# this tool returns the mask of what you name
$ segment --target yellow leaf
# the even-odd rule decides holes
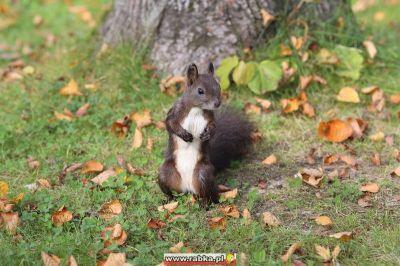
[[[251,215],[248,209],[246,208],[245,208],[242,213],[242,215],[246,222],[246,224],[249,224],[251,220]]]
[[[330,237],[338,239],[344,241],[348,241],[353,238],[353,236],[352,232],[338,232],[340,233],[331,234]]]
[[[222,217],[214,217],[216,218],[212,218],[208,219],[208,223],[210,228],[213,229],[217,229],[224,230],[225,228],[226,223],[224,218]]]
[[[263,25],[266,27],[268,27],[270,23],[276,19],[276,17],[270,14],[267,10],[263,9],[260,10],[263,22]]]
[[[184,243],[182,242],[178,242],[178,243],[171,247],[169,250],[171,253],[182,253],[180,252],[183,247],[184,247]]]
[[[65,96],[70,96],[72,95],[77,96],[81,96],[83,95],[80,91],[76,82],[73,78],[69,83],[60,90],[60,95]]]
[[[2,181],[0,181],[0,197],[4,197],[8,194],[9,188],[8,184],[6,182]]]
[[[330,249],[316,244],[315,247],[315,249],[318,255],[324,259],[324,261],[330,261],[331,259]]]
[[[333,224],[331,219],[327,216],[318,216],[315,220],[317,224],[325,226],[330,225],[332,225]]]
[[[353,132],[353,130],[351,124],[347,121],[346,121],[335,119],[325,122],[324,121],[320,122],[319,126],[318,131],[319,136],[326,140],[328,140],[334,142],[341,142],[347,139],[352,136]]]
[[[380,141],[384,139],[385,138],[385,134],[381,131],[378,131],[378,132],[369,136],[369,140],[370,139],[373,141]]]
[[[364,185],[359,189],[363,192],[366,192],[375,193],[379,192],[379,188],[378,184],[374,183],[369,183]]]
[[[316,169],[306,168],[302,170],[295,176],[302,178],[301,179],[302,181],[312,186],[317,188],[320,186],[321,182],[323,179],[323,175],[322,171]]]
[[[137,127],[135,130],[134,139],[132,144],[132,148],[136,149],[140,147],[141,147],[143,140],[143,135],[140,129]]]
[[[58,121],[59,120],[72,121],[73,119],[74,118],[66,114],[57,112],[56,110],[54,113],[54,115]]]
[[[81,171],[82,174],[93,173],[95,173],[103,171],[104,166],[99,162],[94,160],[90,160],[86,162],[85,163],[82,168]]]
[[[281,223],[278,218],[271,213],[269,212],[265,212],[261,215],[263,215],[263,222],[267,225],[274,227],[279,226]]]
[[[125,232],[120,224],[116,224],[113,226],[108,226],[102,231],[101,236],[102,239],[104,243],[104,246],[107,247],[113,244],[122,245],[124,244],[127,238],[127,233]]]
[[[174,211],[178,206],[179,203],[176,201],[174,202],[172,202],[158,207],[158,211],[162,212],[163,211],[167,210],[170,213],[174,212]]]
[[[360,101],[357,91],[353,88],[349,87],[345,87],[343,88],[342,88],[337,96],[337,99],[338,101],[355,103],[359,103]]]
[[[339,246],[338,245],[336,246],[335,247],[332,253],[332,259],[335,260],[336,260],[341,250]]]
[[[219,194],[224,198],[227,199],[231,198],[235,198],[236,197],[238,193],[238,189],[236,187],[235,189],[225,192]]]
[[[138,128],[142,128],[151,124],[152,124],[151,114],[149,109],[145,109],[141,112],[135,112],[130,115],[131,120],[135,122]]]
[[[126,254],[124,253],[111,253],[107,259],[103,266],[120,266],[125,265],[126,259]]]
[[[227,206],[223,206],[219,207],[219,209],[224,215],[229,216],[236,218],[238,218],[240,217],[240,213],[239,212],[236,205],[231,205]]]
[[[62,206],[61,208],[52,214],[51,219],[54,225],[59,226],[71,220],[72,220],[73,216],[71,212],[66,209],[66,207]]]
[[[106,220],[109,220],[114,217],[118,215],[122,212],[122,205],[119,200],[112,200],[103,204],[99,212],[100,217]]]
[[[277,159],[275,155],[273,154],[270,155],[265,159],[262,161],[262,164],[269,165],[275,164],[277,161]]]
[[[301,245],[301,244],[297,242],[297,243],[292,244],[284,255],[280,257],[283,262],[288,262],[290,258],[296,250],[300,249]]]
[[[44,265],[47,266],[57,266],[61,265],[61,261],[60,258],[55,255],[51,254],[48,254],[42,251],[41,254],[42,260]]]
[[[363,42],[363,44],[367,51],[370,58],[372,59],[376,56],[377,52],[377,50],[373,42],[368,40],[367,40]]]

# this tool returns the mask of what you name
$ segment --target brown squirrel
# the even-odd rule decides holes
[[[219,201],[218,188],[214,177],[215,172],[223,169],[229,166],[230,161],[239,158],[247,152],[251,142],[251,135],[254,126],[242,114],[226,108],[216,111],[221,104],[221,90],[218,82],[214,76],[214,66],[210,62],[207,74],[199,74],[196,64],[189,65],[187,72],[187,89],[168,112],[166,120],[166,127],[169,134],[169,139],[164,162],[160,169],[158,181],[161,189],[167,196],[172,197],[172,191],[193,193],[207,203]]]

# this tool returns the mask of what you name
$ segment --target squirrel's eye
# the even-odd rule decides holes
[[[204,94],[204,90],[202,88],[198,88],[198,93],[200,94]]]

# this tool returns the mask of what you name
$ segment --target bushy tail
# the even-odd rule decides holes
[[[227,168],[232,160],[235,160],[240,158],[248,152],[252,142],[251,134],[254,130],[254,126],[243,113],[235,111],[229,108],[222,108],[217,111],[215,115],[216,127],[216,132],[210,141],[210,151],[211,161],[217,171]]]

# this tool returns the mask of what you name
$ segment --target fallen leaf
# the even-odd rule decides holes
[[[336,98],[337,98],[338,101],[354,103],[359,103],[360,101],[360,99],[357,92],[354,88],[350,87],[346,87],[342,88]]]
[[[348,241],[352,239],[353,237],[353,233],[351,232],[340,232],[338,233],[337,233],[329,235],[330,237],[338,239],[344,241]]]
[[[380,22],[384,20],[386,15],[385,14],[384,12],[380,11],[379,11],[375,13],[373,18],[374,18],[375,21]]]
[[[397,95],[391,95],[390,97],[390,101],[394,104],[400,104],[400,94],[395,94]]]
[[[331,219],[329,218],[331,217],[325,216],[317,216],[315,220],[317,224],[325,226],[332,225],[333,223]]]
[[[219,193],[226,192],[231,190],[232,189],[222,184],[219,184],[218,187],[218,191]]]
[[[351,156],[347,155],[342,155],[341,157],[340,155],[340,160],[347,164],[348,165],[353,166],[351,167],[355,167],[357,166],[357,162],[355,158]]]
[[[364,11],[369,8],[377,4],[376,0],[357,0],[352,6],[352,11],[355,12],[359,12]]]
[[[372,206],[371,202],[370,204],[371,197],[367,194],[365,194],[365,195],[360,198],[359,198],[357,202],[360,207],[364,207],[363,208]]]
[[[367,108],[369,112],[381,112],[383,109],[385,105],[385,101],[384,92],[380,89],[376,89],[372,94],[372,101],[368,107],[369,108]]]
[[[308,154],[305,159],[308,164],[313,165],[316,163],[316,158],[315,158],[317,150],[316,148],[311,148]]]
[[[282,99],[281,102],[282,112],[285,113],[290,113],[298,110],[300,106],[300,103],[298,98],[291,98],[287,99]]]
[[[8,184],[6,182],[2,181],[0,181],[0,198],[5,197],[6,197],[7,193],[8,195],[9,188]]]
[[[315,244],[315,249],[318,255],[323,258],[324,261],[327,262],[331,260],[330,248],[326,248],[322,246]]]
[[[223,213],[224,215],[229,216],[236,218],[239,218],[240,216],[239,210],[238,210],[236,205],[230,205],[228,206],[223,206],[219,207],[219,211]]]
[[[334,154],[332,154],[325,156],[323,159],[323,163],[326,165],[330,165],[338,161],[339,160],[338,156]]]
[[[244,107],[244,112],[247,114],[253,113],[256,114],[261,114],[261,107],[258,106],[254,104],[250,103],[246,103]]]
[[[281,259],[284,263],[288,262],[290,258],[294,253],[295,252],[302,247],[301,246],[301,245],[298,241],[297,243],[292,244],[288,249],[285,254],[280,257]]]
[[[54,115],[57,120],[59,120],[72,121],[74,117],[68,114],[62,113],[60,113],[56,111],[54,111]]]
[[[391,172],[391,176],[393,177],[398,176],[396,177],[400,177],[400,166],[398,167]]]
[[[42,259],[44,266],[57,266],[61,265],[61,261],[60,258],[55,255],[51,254],[48,254],[42,251],[41,254]]]
[[[334,120],[326,121],[327,122],[321,121],[319,125],[318,132],[319,136],[324,139],[333,142],[342,142],[352,136],[353,132],[353,131],[352,127],[348,121],[345,121],[337,119],[332,119]]]
[[[171,247],[170,247],[169,251],[172,253],[181,253],[181,249],[184,247],[184,243],[182,242],[178,242],[178,243]]]
[[[226,199],[234,198],[236,197],[238,193],[238,189],[236,188],[232,190],[226,192],[220,193],[220,197],[221,196]]]
[[[371,156],[371,159],[372,163],[376,166],[380,166],[381,164],[381,160],[380,155],[379,153],[375,153],[373,154],[375,155]]]
[[[264,112],[268,112],[270,107],[271,107],[272,104],[271,101],[259,98],[256,97],[255,100],[261,105],[262,109]]]
[[[187,87],[186,80],[187,79],[183,76],[169,76],[166,78],[161,80],[160,83],[159,88],[160,86],[160,91],[165,94],[171,96],[176,96],[176,93],[179,85],[181,91],[185,91]]]
[[[103,266],[124,266],[126,261],[126,254],[124,253],[110,253],[106,261]]]
[[[136,127],[133,141],[132,146],[133,149],[137,149],[137,148],[141,147],[143,140],[143,135],[140,129]]]
[[[394,144],[394,137],[393,135],[389,135],[385,137],[386,144],[387,143],[389,146],[393,146]]]
[[[123,119],[119,119],[111,125],[111,132],[112,132],[117,135],[117,137],[121,138],[125,136],[127,134],[130,123],[130,119],[129,116],[125,116]]]
[[[262,164],[269,165],[275,164],[277,161],[277,159],[275,155],[273,154],[271,154],[262,161]]]
[[[336,260],[341,250],[339,246],[338,245],[336,246],[335,247],[332,253],[332,260]]]
[[[332,52],[325,48],[321,48],[316,56],[316,57],[319,64],[335,64],[333,65],[339,64],[340,61],[336,53]]]
[[[152,218],[148,221],[147,226],[148,228],[153,229],[158,229],[162,228],[166,226],[166,223],[159,219],[154,219]]]
[[[312,186],[317,188],[320,186],[321,182],[323,179],[323,175],[322,171],[316,169],[306,168],[302,170],[295,176],[300,177],[302,181]]]
[[[126,166],[127,171],[131,174],[139,176],[144,176],[144,174],[145,174],[143,170],[132,166],[130,163],[127,163]]]
[[[52,186],[51,185],[49,181],[45,179],[40,179],[36,180],[37,187],[40,188],[46,188],[51,189]]]
[[[385,138],[385,134],[381,131],[379,131],[369,136],[369,140],[370,139],[373,141],[381,141]]]
[[[271,14],[266,10],[265,9],[261,9],[261,11],[260,11],[263,22],[263,25],[266,27],[268,27],[271,22],[277,19],[276,18],[276,17]]]
[[[150,137],[148,138],[147,139],[146,149],[151,152],[153,148],[154,143],[154,139]]]
[[[113,244],[119,245],[123,245],[125,242],[127,238],[127,233],[125,232],[120,224],[116,224],[113,226],[109,226],[104,229],[101,234],[101,237],[104,243],[104,246],[107,247]]]
[[[104,182],[108,180],[108,178],[113,177],[117,175],[117,172],[113,169],[115,168],[109,168],[101,173],[95,177],[91,179],[92,182],[96,184],[100,185]]]
[[[83,95],[79,90],[78,86],[75,80],[73,78],[67,85],[62,88],[61,89],[59,93],[63,96],[81,96]]]
[[[69,255],[67,266],[78,266],[78,265],[75,258],[73,258],[75,257],[71,255],[70,257]]]
[[[99,211],[99,216],[104,219],[107,220],[109,220],[118,215],[122,212],[122,205],[118,199],[110,201],[102,205],[101,209]]]
[[[215,229],[224,230],[225,228],[226,223],[224,217],[216,217],[208,219],[208,224],[211,229]]]
[[[134,112],[130,115],[130,119],[135,122],[137,126],[139,129],[152,124],[151,113],[149,109],[145,109],[140,112]]]
[[[100,162],[94,160],[90,160],[86,162],[85,162],[81,170],[81,174],[96,173],[103,171],[104,167]]]
[[[290,36],[290,40],[292,45],[296,50],[300,50],[302,48],[304,41],[303,37]]]
[[[347,121],[351,126],[353,131],[351,138],[358,138],[362,137],[365,130],[367,129],[368,125],[364,120],[358,118],[356,119],[352,118],[348,118]]]
[[[96,22],[93,18],[92,14],[87,9],[85,6],[70,6],[69,9],[70,12],[79,16],[88,26],[92,28],[96,26]]]
[[[67,210],[65,206],[62,206],[62,207],[52,214],[51,219],[54,225],[59,226],[67,222],[72,220],[73,216],[71,212]]]
[[[41,163],[37,160],[35,160],[30,156],[28,156],[27,161],[28,165],[30,169],[35,169],[39,168],[40,164]]]
[[[363,44],[366,49],[368,54],[371,59],[374,59],[375,55],[376,57],[377,51],[377,50],[373,42],[368,40],[367,40],[363,42]]]
[[[86,115],[87,112],[90,107],[90,104],[88,103],[86,103],[80,107],[75,113],[76,118],[77,117],[81,117],[85,115]]]
[[[158,211],[162,212],[163,211],[167,210],[170,213],[174,212],[174,211],[178,206],[179,203],[176,201],[174,202],[172,202],[158,207]]]
[[[307,102],[302,105],[303,110],[303,114],[304,114],[309,117],[311,118],[315,117],[315,112],[314,107],[309,103]]]
[[[375,91],[379,89],[379,87],[375,85],[371,85],[373,86],[369,86],[362,89],[360,90],[365,94],[371,94],[375,92]]]
[[[279,226],[281,223],[278,218],[271,213],[269,212],[263,212],[263,220],[264,224],[269,226],[274,227]]]
[[[282,44],[284,43],[280,44],[280,51],[281,49],[280,55],[283,57],[291,56],[292,54],[292,52],[290,48],[284,44]]]
[[[246,208],[245,208],[242,213],[242,215],[246,222],[246,224],[250,223],[251,219],[251,215],[248,209]]]
[[[0,212],[0,224],[1,226],[4,222],[5,229],[12,234],[16,234],[16,230],[19,224],[19,214],[15,212]]]
[[[360,188],[361,191],[364,192],[376,193],[379,192],[379,188],[378,184],[374,183],[367,183],[369,184],[362,185]]]

